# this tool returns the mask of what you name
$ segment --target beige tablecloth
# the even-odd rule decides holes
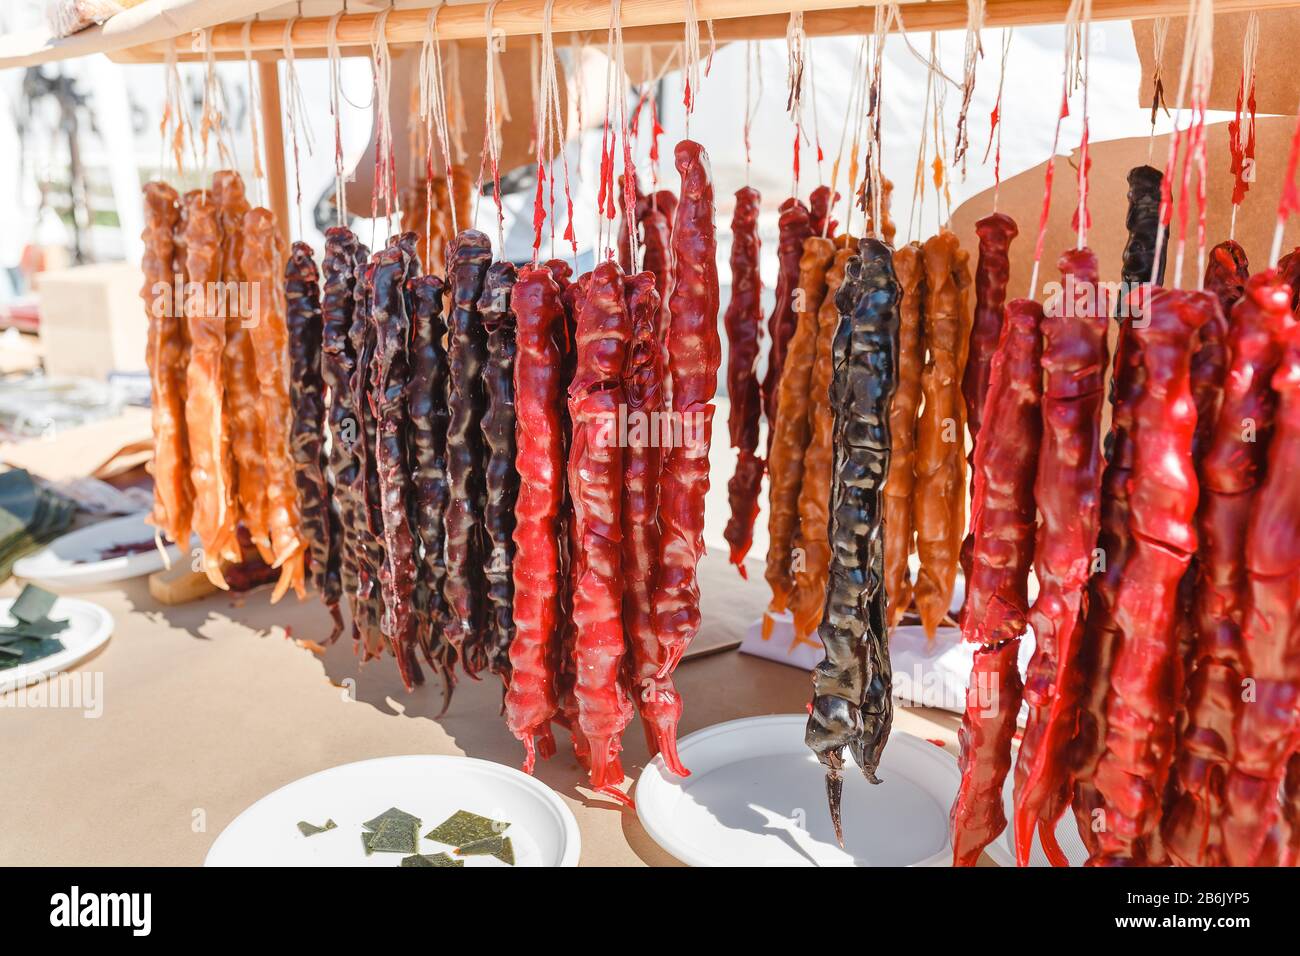
[[[141,579],[78,595],[107,607],[118,623],[110,643],[77,670],[102,673],[102,716],[89,720],[78,710],[0,708],[0,802],[6,821],[0,832],[0,865],[199,865],[220,831],[254,801],[288,782],[328,767],[371,757],[411,753],[463,754],[518,766],[523,752],[500,716],[501,689],[495,681],[461,681],[446,715],[438,719],[442,693],[435,682],[409,695],[401,687],[391,657],[359,668],[346,637],[319,656],[287,638],[322,638],[328,631],[328,616],[314,598],[300,604],[291,598],[272,608],[264,590],[240,600],[222,594],[177,609],[157,605]],[[810,692],[807,673],[731,651],[683,663],[676,675],[686,703],[682,734],[722,721],[751,715],[803,712]],[[555,758],[538,764],[537,776],[565,798],[581,826],[583,865],[673,865],[677,862],[651,841],[634,815],[580,790],[583,774],[566,743]],[[751,580],[743,583],[718,553],[701,565],[705,637],[740,633],[761,614],[767,594],[758,564],[751,564]],[[895,726],[954,747],[956,716],[940,712],[900,709]],[[634,779],[647,759],[642,733],[636,722],[625,735],[625,765]]]

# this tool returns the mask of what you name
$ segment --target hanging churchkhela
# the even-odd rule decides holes
[[[755,369],[762,337],[761,282],[759,271],[760,240],[758,234],[758,217],[761,198],[757,189],[747,186],[736,192],[732,223],[731,276],[731,295],[724,320],[728,345],[727,390],[730,401],[728,424],[731,445],[739,452],[736,469],[727,486],[731,515],[723,535],[730,547],[730,559],[742,576],[748,578],[744,562],[752,542],[765,463],[758,454],[759,430],[762,410],[760,385]]]
[[[449,112],[436,10],[428,14],[406,188],[395,181],[386,12],[371,21],[377,118],[372,251],[345,225],[337,66],[339,17],[327,29],[335,130],[335,220],[318,255],[254,200],[237,171],[206,168],[209,133],[230,167],[211,66],[204,94],[200,190],[145,184],[143,276],[154,441],[152,527],[182,548],[198,538],[197,569],[220,588],[274,580],[271,599],[317,590],[330,618],[330,642],[348,625],[362,662],[391,654],[408,691],[436,671],[448,706],[458,675],[500,677],[505,730],[520,742],[524,770],[557,753],[557,724],[596,794],[628,807],[623,736],[639,716],[649,757],[670,774],[688,775],[676,741],[684,705],[676,669],[699,630],[715,394],[727,335],[728,441],[735,454],[723,541],[743,579],[768,474],[765,639],[788,612],[796,646],[820,641],[804,738],[823,770],[832,829],[842,845],[845,750],[870,783],[888,783],[893,697],[890,628],[918,623],[930,639],[951,620],[961,571],[960,631],[974,649],[958,737],[960,778],[949,816],[953,864],[968,867],[1005,831],[1021,866],[1037,844],[1052,865],[1068,863],[1056,828],[1071,811],[1092,865],[1294,865],[1300,858],[1300,629],[1300,490],[1300,248],[1280,258],[1283,226],[1299,205],[1300,129],[1294,138],[1269,267],[1253,273],[1235,223],[1254,168],[1254,17],[1247,23],[1238,111],[1228,128],[1233,216],[1226,240],[1207,241],[1206,152],[1212,4],[1195,0],[1168,163],[1129,170],[1124,256],[1107,264],[1089,249],[1088,0],[1071,0],[1055,149],[1076,88],[1082,92],[1074,236],[1058,260],[1059,290],[1037,290],[1057,162],[1048,162],[1028,297],[1008,299],[1016,221],[993,205],[963,250],[948,196],[950,170],[965,166],[983,4],[973,3],[953,153],[943,130],[945,76],[932,49],[908,240],[894,250],[880,129],[884,37],[902,15],[882,6],[860,48],[840,149],[824,182],[815,104],[806,130],[801,95],[814,87],[800,14],[789,21],[789,112],[795,133],[792,189],[775,210],[775,305],[761,312],[761,194],[745,180],[731,213],[731,297],[720,329],[714,174],[688,127],[704,73],[693,2],[682,49],[687,136],[674,147],[678,192],[659,183],[657,110],[644,83],[629,119],[619,1],[612,2],[592,267],[582,275],[565,147],[569,131],[547,1],[532,67],[532,257],[507,258],[504,76],[489,42],[482,163],[476,186],[467,170],[456,75]],[[206,295],[156,297],[176,281],[255,290],[248,316]],[[636,124],[643,104],[651,108],[650,165],[638,178]],[[179,167],[185,131],[169,84],[167,121]],[[816,146],[818,183],[800,196],[800,153]],[[305,101],[289,63],[290,124],[296,141]],[[988,133],[1000,183],[1001,83]],[[484,196],[497,213],[495,238],[475,228]],[[940,221],[914,230],[933,187]],[[1101,279],[1117,266],[1125,286],[1117,303]],[[846,206],[837,191],[844,144],[848,142]],[[573,261],[554,259],[558,232]]]
[[[888,412],[896,375],[899,287],[893,273],[890,249],[878,240],[863,239],[857,257],[849,259],[837,297],[840,319],[835,338],[831,391],[837,446],[831,492],[830,538],[832,553],[825,611],[818,633],[827,652],[814,671],[814,691],[805,739],[825,768],[828,803],[837,839],[842,844],[841,808],[843,752],[846,747],[868,780],[877,784],[876,771],[891,728],[892,707],[883,579],[882,494],[891,449]]]

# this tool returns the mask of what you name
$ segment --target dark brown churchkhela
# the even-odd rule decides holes
[[[557,668],[563,562],[567,532],[560,515],[565,495],[562,366],[567,328],[560,287],[547,265],[520,269],[511,297],[517,324],[517,352],[514,370],[515,428],[520,485],[516,508],[514,576],[514,608],[515,638],[509,648],[510,680],[504,700],[508,727],[525,746],[524,770],[531,773],[537,753],[548,759],[556,747],[550,725],[558,706]]]
[[[835,467],[832,483],[830,537],[832,553],[825,611],[818,631],[827,653],[813,673],[814,692],[805,739],[825,768],[829,809],[838,840],[842,843],[841,808],[843,749],[847,746],[866,777],[873,782],[892,719],[884,585],[883,490],[891,451],[888,411],[896,379],[899,290],[887,245],[867,238],[860,244],[860,257],[849,260],[836,300],[842,316],[835,340],[831,399],[835,415]]]
[[[334,641],[344,626],[339,607],[341,598],[340,553],[331,520],[329,491],[325,476],[324,433],[324,384],[322,376],[322,318],[318,272],[312,248],[303,242],[295,242],[285,268],[286,314],[289,342],[290,370],[290,397],[293,413],[289,447],[294,459],[302,532],[308,548],[308,576],[319,590],[335,624],[328,640]]]
[[[373,302],[370,288],[375,265],[360,258],[364,251],[362,246],[358,251],[353,314],[349,337],[355,358],[352,380],[354,435],[353,448],[358,460],[351,491],[355,509],[359,616],[364,660],[381,656],[385,645],[383,630],[384,607],[380,581],[381,568],[384,562],[382,505],[377,468],[376,451],[378,424],[371,398],[371,370],[376,348],[375,330],[371,318]]]
[[[1116,595],[1131,552],[1128,481],[1133,468],[1133,407],[1144,386],[1139,344],[1132,332],[1132,319],[1139,315],[1145,301],[1139,290],[1150,281],[1156,258],[1162,173],[1150,166],[1137,166],[1128,174],[1128,238],[1123,254],[1121,277],[1126,291],[1117,307],[1117,331],[1110,398],[1112,410],[1110,431],[1106,440],[1097,549],[1105,557],[1105,568],[1092,575],[1088,589],[1085,626],[1079,665],[1083,696],[1078,711],[1078,729],[1070,760],[1075,781],[1074,808],[1079,831],[1090,852],[1096,852],[1100,802],[1091,778],[1105,746],[1105,700],[1117,633],[1112,613]],[[1163,279],[1165,246],[1161,246],[1157,283]]]
[[[971,440],[970,462],[973,464],[981,430],[983,405],[987,391],[992,359],[999,343],[1010,271],[1009,246],[1018,234],[1018,228],[1012,217],[996,212],[976,222],[975,228],[980,241],[975,277],[975,301],[968,356],[962,379],[962,388]],[[969,592],[974,536],[973,529],[962,544],[961,566]]]
[[[1043,427],[1041,412],[1043,307],[1025,298],[1008,303],[998,346],[990,366],[985,406],[987,431],[974,456],[971,528],[974,540],[967,596],[961,623],[964,638],[977,644],[959,737],[962,780],[950,814],[955,866],[974,866],[982,851],[1006,826],[1002,797],[1003,784],[1011,765],[1011,745],[1023,691],[1017,658],[1028,615],[1028,579],[1033,557],[1037,507],[1034,492]]]
[[[410,458],[415,530],[421,542],[422,559],[417,569],[416,610],[420,617],[416,638],[427,662],[441,673],[445,688],[444,707],[449,703],[455,654],[444,633],[450,616],[443,588],[446,577],[445,553],[445,518],[449,500],[447,449],[448,411],[448,361],[443,339],[447,329],[443,316],[443,280],[435,275],[420,275],[407,282],[412,308],[412,335],[408,408],[411,443]]]
[[[445,588],[452,615],[447,634],[463,659],[466,672],[473,677],[489,662],[481,634],[486,614],[486,582],[483,569],[487,551],[483,514],[485,503],[484,447],[481,425],[486,403],[482,377],[487,358],[486,336],[477,307],[492,258],[489,237],[475,230],[464,230],[454,240],[448,254],[451,307],[448,325],[450,384],[449,394],[448,467],[451,497],[446,519],[447,541],[447,577]]]
[[[392,647],[404,685],[410,691],[419,680],[419,669],[415,659],[411,610],[416,581],[415,542],[410,513],[411,483],[406,452],[408,425],[406,398],[410,371],[408,349],[412,329],[404,292],[416,254],[417,234],[409,232],[394,241],[374,258],[372,281],[373,306],[371,316],[375,338],[370,403],[376,416],[375,464],[380,496],[384,559],[379,570],[384,612],[381,629]]]
[[[1200,460],[1201,498],[1197,520],[1200,539],[1197,561],[1199,574],[1195,595],[1196,644],[1187,684],[1187,718],[1174,768],[1174,798],[1161,827],[1165,849],[1175,862],[1192,867],[1225,863],[1221,832],[1224,803],[1223,782],[1234,754],[1234,723],[1241,699],[1242,679],[1250,673],[1242,634],[1249,593],[1245,556],[1249,516],[1264,474],[1274,415],[1275,398],[1270,380],[1281,357],[1281,335],[1292,323],[1289,291],[1271,271],[1248,280],[1244,296],[1234,309],[1227,344],[1230,360],[1222,403],[1209,441]]]
[[[355,369],[355,355],[348,334],[352,323],[355,279],[359,242],[351,231],[343,227],[332,227],[326,231],[325,256],[323,260],[321,373],[323,383],[328,392],[327,420],[330,436],[328,472],[332,496],[332,521],[336,519],[339,526],[340,571],[342,587],[351,606],[354,641],[359,643],[362,608],[358,601],[357,564],[359,510],[353,492],[359,460],[356,454],[356,416],[352,380]]]
[[[797,198],[791,197],[781,204],[779,222],[778,262],[779,266],[773,311],[769,319],[769,350],[766,370],[761,385],[763,405],[768,424],[767,443],[770,451],[776,417],[780,379],[783,371],[787,346],[796,328],[798,316],[795,299],[800,275],[800,261],[803,254],[804,242],[812,233],[808,209]]]
[[[484,524],[489,547],[484,568],[489,612],[485,638],[488,670],[508,680],[509,651],[515,632],[513,612],[514,590],[513,576],[515,512],[520,480],[516,465],[514,363],[516,359],[516,322],[510,299],[517,278],[514,265],[504,261],[492,264],[486,274],[478,308],[487,337],[487,360],[482,377],[487,404],[482,423],[486,455]]]
[[[738,452],[737,469],[727,485],[731,514],[723,536],[730,546],[730,559],[743,577],[747,577],[744,561],[752,542],[765,463],[757,454],[762,403],[759,381],[755,369],[762,335],[761,280],[759,269],[760,243],[758,232],[759,192],[747,185],[736,192],[730,259],[732,276],[731,295],[724,319],[728,345],[727,387],[730,404],[728,423],[730,443]]]

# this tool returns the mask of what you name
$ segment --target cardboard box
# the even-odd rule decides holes
[[[35,277],[40,311],[40,335],[46,370],[49,375],[82,376],[104,381],[110,371],[141,371],[146,369],[147,318],[139,293],[142,280],[139,265],[130,263],[102,263],[44,272]]]

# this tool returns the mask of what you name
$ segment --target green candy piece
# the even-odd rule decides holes
[[[511,825],[507,822],[498,821],[466,811],[460,810],[424,836],[428,839],[455,847],[461,847],[494,837],[498,837]]]
[[[322,826],[315,825],[306,821],[298,821],[297,826],[304,837],[308,837],[337,828],[337,824],[331,819],[327,819],[326,823]]]
[[[363,835],[363,840],[369,852],[393,852],[411,854],[418,853],[418,826],[396,818],[391,818],[381,823],[375,831]]]
[[[469,856],[486,855],[495,857],[511,866],[515,866],[515,860],[511,838],[499,835],[472,842],[460,847],[455,851],[458,856]]]
[[[400,867],[464,867],[464,861],[454,860],[444,852],[432,855],[417,854],[402,858]]]
[[[391,807],[383,813],[362,825],[367,830],[376,831],[386,822],[391,821],[403,823],[418,828],[422,821],[417,817],[395,807]]]
[[[31,584],[27,584],[12,605],[9,613],[18,621],[25,624],[32,624],[47,618],[57,599],[55,594]]]

